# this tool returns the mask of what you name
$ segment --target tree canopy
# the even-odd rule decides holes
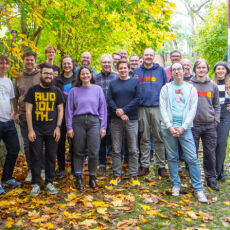
[[[140,55],[144,48],[150,46],[156,50],[160,49],[164,42],[175,39],[175,35],[171,30],[169,21],[175,4],[166,0],[129,0],[125,1],[117,0],[110,0],[106,1],[98,0],[33,0],[5,0],[0,5],[1,10],[0,29],[7,28],[7,32],[3,35],[0,47],[0,52],[8,54],[13,62],[12,69],[12,74],[16,75],[22,61],[21,56],[24,51],[28,48],[38,52],[38,61],[45,61],[44,50],[46,45],[51,44],[57,47],[58,53],[57,60],[66,55],[72,55],[78,62],[83,51],[89,51],[92,55],[94,67],[98,66],[99,58],[103,53],[110,53],[118,51],[122,48],[127,49],[129,53],[136,53]],[[15,37],[15,31],[17,31],[17,35]]]

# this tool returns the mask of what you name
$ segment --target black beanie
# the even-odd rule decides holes
[[[215,64],[213,69],[215,73],[215,70],[218,65],[219,66],[224,66],[226,68],[227,72],[228,75],[230,72],[230,70],[227,63],[222,61],[220,61]]]

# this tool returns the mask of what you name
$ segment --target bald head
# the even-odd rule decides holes
[[[150,48],[146,48],[143,52],[143,60],[145,68],[149,69],[150,68],[153,66],[154,58],[155,54],[153,49],[149,47]]]
[[[86,51],[87,52],[83,52],[81,56],[81,60],[80,58],[81,62],[82,63],[80,64],[85,65],[89,66],[91,62],[91,54],[90,53]]]
[[[125,49],[121,49],[123,50],[120,50],[120,53],[122,57],[122,59],[126,59],[127,61],[128,57],[128,53]]]

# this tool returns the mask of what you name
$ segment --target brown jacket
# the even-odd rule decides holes
[[[36,69],[31,73],[29,74],[24,71],[23,72],[18,78],[16,78],[14,85],[15,99],[14,104],[14,108],[15,114],[25,114],[25,104],[23,101],[26,95],[29,88],[40,83],[40,70]]]

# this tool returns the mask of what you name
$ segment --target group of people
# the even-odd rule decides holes
[[[61,69],[53,63],[56,52],[55,47],[48,45],[45,50],[46,61],[35,66],[37,55],[32,51],[26,51],[23,55],[24,70],[14,83],[14,88],[10,79],[5,76],[9,66],[9,58],[0,54],[0,138],[5,142],[7,153],[2,176],[2,185],[14,187],[22,185],[12,177],[15,164],[19,150],[19,143],[14,121],[19,124],[24,143],[24,148],[28,169],[28,174],[25,181],[32,181],[31,195],[38,196],[40,189],[40,176],[45,182],[45,189],[51,194],[59,193],[53,184],[57,157],[58,167],[57,176],[62,179],[65,172],[65,155],[66,141],[69,141],[69,153],[71,157],[72,172],[76,179],[76,186],[79,191],[84,190],[82,175],[84,160],[88,157],[89,185],[92,189],[98,189],[96,176],[106,176],[107,155],[111,153],[113,174],[110,184],[114,186],[118,185],[122,177],[122,159],[126,158],[129,170],[130,182],[132,186],[140,186],[138,178],[149,173],[152,145],[154,145],[155,158],[158,175],[162,177],[169,177],[166,167],[166,159],[168,165],[172,186],[172,196],[179,196],[181,183],[178,173],[178,159],[184,159],[190,175],[195,194],[200,202],[208,202],[203,190],[198,156],[199,142],[201,137],[203,148],[203,164],[206,182],[209,187],[218,191],[219,187],[216,180],[225,181],[224,174],[224,162],[230,123],[230,93],[229,68],[226,62],[218,62],[214,67],[215,74],[212,81],[208,78],[209,66],[206,60],[198,59],[193,66],[194,77],[191,73],[191,62],[187,59],[182,59],[180,51],[176,50],[170,52],[171,66],[165,69],[154,61],[155,54],[152,48],[146,48],[141,58],[136,54],[129,57],[126,50],[122,50],[118,53],[102,55],[100,60],[101,72],[97,73],[90,67],[91,57],[90,52],[84,52],[81,57],[81,65],[76,66],[74,59],[70,56],[63,57],[61,61]],[[6,192],[0,184],[0,194]]]

